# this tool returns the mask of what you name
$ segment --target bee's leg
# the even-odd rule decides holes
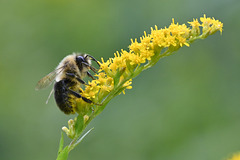
[[[75,78],[82,84],[83,84],[87,85],[85,81],[84,81],[76,75],[73,73],[66,73],[66,75],[70,77]]]
[[[100,66],[99,62],[92,56],[90,55],[85,56],[88,57],[89,57],[99,65],[97,66]]]
[[[67,90],[73,95],[78,98],[82,98],[85,102],[90,103],[96,104],[95,103],[88,99],[82,96],[78,93],[70,89]]]
[[[91,75],[91,73],[90,72],[87,72],[87,75],[94,80],[96,79]]]

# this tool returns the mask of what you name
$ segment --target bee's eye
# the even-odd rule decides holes
[[[81,56],[77,56],[76,59],[77,63],[80,63],[85,61],[85,59]]]

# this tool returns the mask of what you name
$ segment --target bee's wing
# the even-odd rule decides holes
[[[55,71],[52,72],[48,74],[48,75],[44,77],[40,80],[38,82],[35,88],[37,90],[43,89],[49,86],[53,81],[56,77],[57,76],[57,72]]]
[[[58,68],[52,72],[48,74],[48,75],[44,77],[40,80],[38,82],[35,88],[37,90],[43,89],[49,86],[55,79],[58,74],[60,74],[65,67],[65,66]]]

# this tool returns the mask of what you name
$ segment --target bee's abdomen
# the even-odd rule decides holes
[[[60,80],[60,81],[55,83],[54,88],[54,95],[56,103],[60,109],[62,111],[66,114],[69,114],[74,113],[73,107],[70,101],[68,100],[70,99],[69,94],[68,88],[71,83],[71,81],[67,79],[62,79],[64,80]]]

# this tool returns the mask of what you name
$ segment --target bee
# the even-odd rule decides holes
[[[54,92],[54,96],[56,103],[60,110],[64,112],[66,114],[73,114],[75,113],[73,101],[72,103],[71,98],[73,96],[77,98],[81,98],[84,102],[96,104],[93,101],[87,98],[82,96],[81,93],[82,92],[79,87],[82,84],[87,85],[83,78],[87,76],[91,78],[91,79],[95,79],[91,74],[89,71],[91,70],[96,73],[97,69],[92,66],[91,65],[91,61],[94,61],[100,66],[99,62],[92,56],[87,54],[74,53],[71,55],[69,55],[64,58],[59,64],[54,71],[50,73],[46,76],[39,80],[37,84],[35,89],[38,90],[43,89],[51,85],[54,80],[54,86],[48,98],[46,103],[48,103],[48,101],[52,93]]]

